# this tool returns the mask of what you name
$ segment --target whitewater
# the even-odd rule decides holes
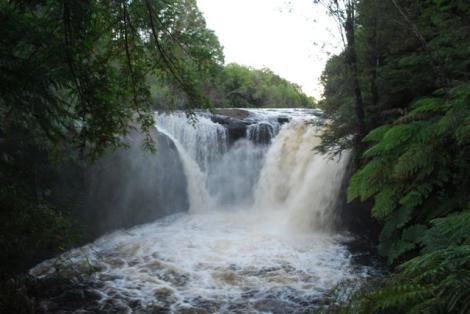
[[[126,313],[306,313],[316,308],[327,292],[343,281],[359,279],[368,276],[371,268],[354,263],[346,244],[348,236],[335,229],[335,210],[350,154],[329,158],[315,151],[322,130],[320,118],[300,110],[250,110],[252,123],[248,126],[246,136],[231,143],[227,129],[210,119],[210,114],[198,114],[196,120],[190,119],[183,113],[156,114],[156,129],[172,140],[179,154],[187,181],[187,192],[190,205],[187,213],[175,214],[144,225],[108,234],[85,246],[68,252],[57,258],[43,262],[30,271],[36,278],[47,278],[62,272],[74,271],[80,274],[79,284],[94,292],[95,299],[87,310],[101,312],[118,311]],[[280,123],[280,114],[289,117],[288,122]],[[270,141],[261,143],[259,139],[267,134]]]

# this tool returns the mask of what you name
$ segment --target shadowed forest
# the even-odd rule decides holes
[[[0,0],[0,313],[107,313],[341,313],[470,313],[470,2],[466,0],[312,0],[312,6],[322,6],[334,20],[344,44],[342,52],[329,58],[322,75],[323,96],[319,100],[305,94],[299,86],[266,68],[257,69],[233,63],[225,64],[223,48],[213,30],[209,30],[195,0],[143,0],[121,1],[73,0]],[[259,272],[233,267],[223,272],[224,285],[241,286],[240,300],[262,299],[249,308],[228,306],[215,297],[173,300],[165,289],[151,295],[159,305],[142,303],[104,304],[104,294],[87,294],[90,287],[102,293],[103,287],[91,285],[104,269],[94,257],[74,267],[59,260],[47,265],[47,276],[37,276],[32,267],[99,239],[106,243],[122,242],[107,237],[111,232],[157,221],[158,236],[168,236],[168,243],[180,245],[167,225],[193,231],[186,223],[158,220],[179,212],[199,213],[196,205],[224,208],[224,214],[235,206],[276,208],[289,207],[313,228],[329,235],[346,233],[372,253],[380,270],[364,276],[346,276],[321,288],[321,293],[309,299],[306,284],[297,290],[296,282],[323,282],[312,274],[308,279],[300,277],[295,259]],[[260,291],[233,282],[266,276],[273,269],[284,272],[291,282],[277,280],[271,289],[286,289],[263,300]],[[160,281],[171,282],[173,290],[184,295],[184,287],[200,274],[197,264],[194,276],[165,273]],[[310,165],[280,173],[289,162],[287,150],[301,152],[294,163]],[[106,262],[107,267],[133,267],[131,259],[140,252],[137,248],[119,262]],[[231,240],[231,224],[206,236]],[[173,262],[175,252],[162,250],[161,264]],[[59,292],[79,287],[85,291],[56,298]],[[150,239],[152,232],[129,228],[143,239]],[[207,185],[207,191],[196,190],[199,176]],[[310,181],[297,173],[321,173]],[[323,201],[310,203],[307,193]],[[280,296],[288,295],[290,299],[278,305]],[[278,213],[259,213],[275,219]],[[125,293],[113,295],[115,299],[128,297]],[[334,168],[326,160],[339,160]],[[210,226],[225,222],[208,220]],[[218,267],[211,278],[221,275]],[[296,190],[306,193],[292,197]],[[314,181],[324,181],[322,189]],[[267,260],[280,258],[273,253]],[[86,307],[92,298],[96,305]],[[250,226],[250,218],[241,223]],[[182,260],[194,258],[188,253]]]

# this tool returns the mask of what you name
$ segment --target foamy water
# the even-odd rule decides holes
[[[68,253],[61,257],[61,267],[67,269],[88,266],[98,271],[86,279],[89,286],[96,287],[101,296],[100,304],[104,309],[110,301],[115,303],[119,300],[129,311],[138,304],[140,309],[150,309],[156,306],[169,312],[179,312],[189,308],[222,313],[237,311],[245,313],[264,312],[303,312],[314,306],[316,300],[342,280],[361,277],[366,273],[351,264],[347,248],[341,244],[341,237],[325,233],[295,233],[289,230],[285,222],[274,215],[267,216],[255,215],[247,210],[206,215],[194,215],[186,214],[171,217],[126,231],[118,232],[102,237],[94,243]],[[50,260],[33,269],[32,274],[39,277],[52,275],[56,270],[52,265],[58,261]]]

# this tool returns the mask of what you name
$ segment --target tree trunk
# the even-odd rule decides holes
[[[372,32],[370,40],[372,47],[370,63],[371,75],[370,84],[371,101],[371,105],[374,109],[378,107],[379,97],[377,85],[377,75],[380,59],[378,48],[378,37],[377,33],[378,25],[378,16],[379,12],[377,6],[377,2],[378,0],[374,0],[374,12],[373,19]]]
[[[346,7],[346,20],[344,25],[347,42],[347,58],[346,58],[351,77],[351,81],[354,92],[355,102],[355,110],[357,121],[355,143],[360,152],[363,146],[362,141],[366,134],[366,128],[365,119],[364,106],[361,88],[359,82],[359,76],[357,62],[357,58],[355,46],[355,36],[354,32],[355,24],[355,16],[354,12],[355,8],[353,2],[349,1]]]

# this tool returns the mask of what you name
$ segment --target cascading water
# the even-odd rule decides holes
[[[267,156],[256,191],[255,208],[259,210],[266,210],[270,212],[279,212],[283,218],[290,222],[290,226],[296,228],[308,231],[313,230],[329,230],[332,226],[332,212],[339,194],[339,190],[348,159],[348,153],[344,154],[341,158],[329,159],[317,153],[313,149],[320,144],[319,129],[301,120],[294,120],[283,127],[270,149]]]
[[[177,112],[169,115],[164,114],[156,115],[156,123],[158,128],[169,134],[180,143],[189,156],[196,162],[203,171],[207,171],[212,163],[219,158],[226,151],[228,146],[227,131],[222,125],[213,122],[205,116],[197,116],[197,120],[191,120],[184,112]]]
[[[157,115],[156,122],[159,130],[173,140],[182,161],[188,184],[187,190],[190,203],[190,213],[170,216],[152,223],[109,234],[86,246],[66,253],[62,256],[42,263],[30,271],[33,275],[40,278],[55,276],[65,270],[76,269],[82,273],[91,265],[96,272],[88,276],[80,276],[80,286],[92,291],[95,299],[80,306],[85,310],[103,312],[114,311],[148,313],[301,313],[311,311],[318,300],[341,280],[366,276],[367,269],[353,264],[346,246],[342,244],[343,236],[332,233],[332,214],[348,156],[330,160],[312,150],[319,142],[319,129],[311,123],[313,116],[306,120],[304,111],[273,111],[251,110],[245,137],[230,145],[230,133],[220,124],[214,123],[207,114],[201,114],[195,122],[189,124],[184,114]],[[286,115],[291,122],[282,124]]]
[[[199,205],[195,203],[191,204],[191,212],[203,212],[210,204],[216,204],[220,206],[245,206],[253,200],[254,187],[257,181],[267,147],[263,145],[256,145],[255,139],[268,136],[274,136],[279,130],[279,125],[276,120],[269,123],[265,121],[254,123],[248,127],[247,138],[239,140],[230,147],[227,131],[222,125],[213,122],[208,118],[202,115],[195,121],[190,122],[184,113],[176,113],[169,115],[157,115],[156,120],[158,129],[172,138],[179,150],[185,165],[187,177],[191,190],[191,182],[195,183],[194,187],[198,186],[195,194],[206,195],[211,195],[207,202]],[[199,197],[188,190],[190,199]],[[265,135],[266,125],[270,126],[269,132]],[[200,205],[205,208],[199,208]]]
[[[157,127],[160,132],[168,136],[174,143],[180,155],[188,182],[188,193],[190,204],[190,212],[206,212],[214,208],[213,201],[208,192],[205,185],[206,181],[206,176],[204,172],[202,172],[197,162],[193,159],[189,155],[179,142],[175,140],[172,136],[164,130]]]

